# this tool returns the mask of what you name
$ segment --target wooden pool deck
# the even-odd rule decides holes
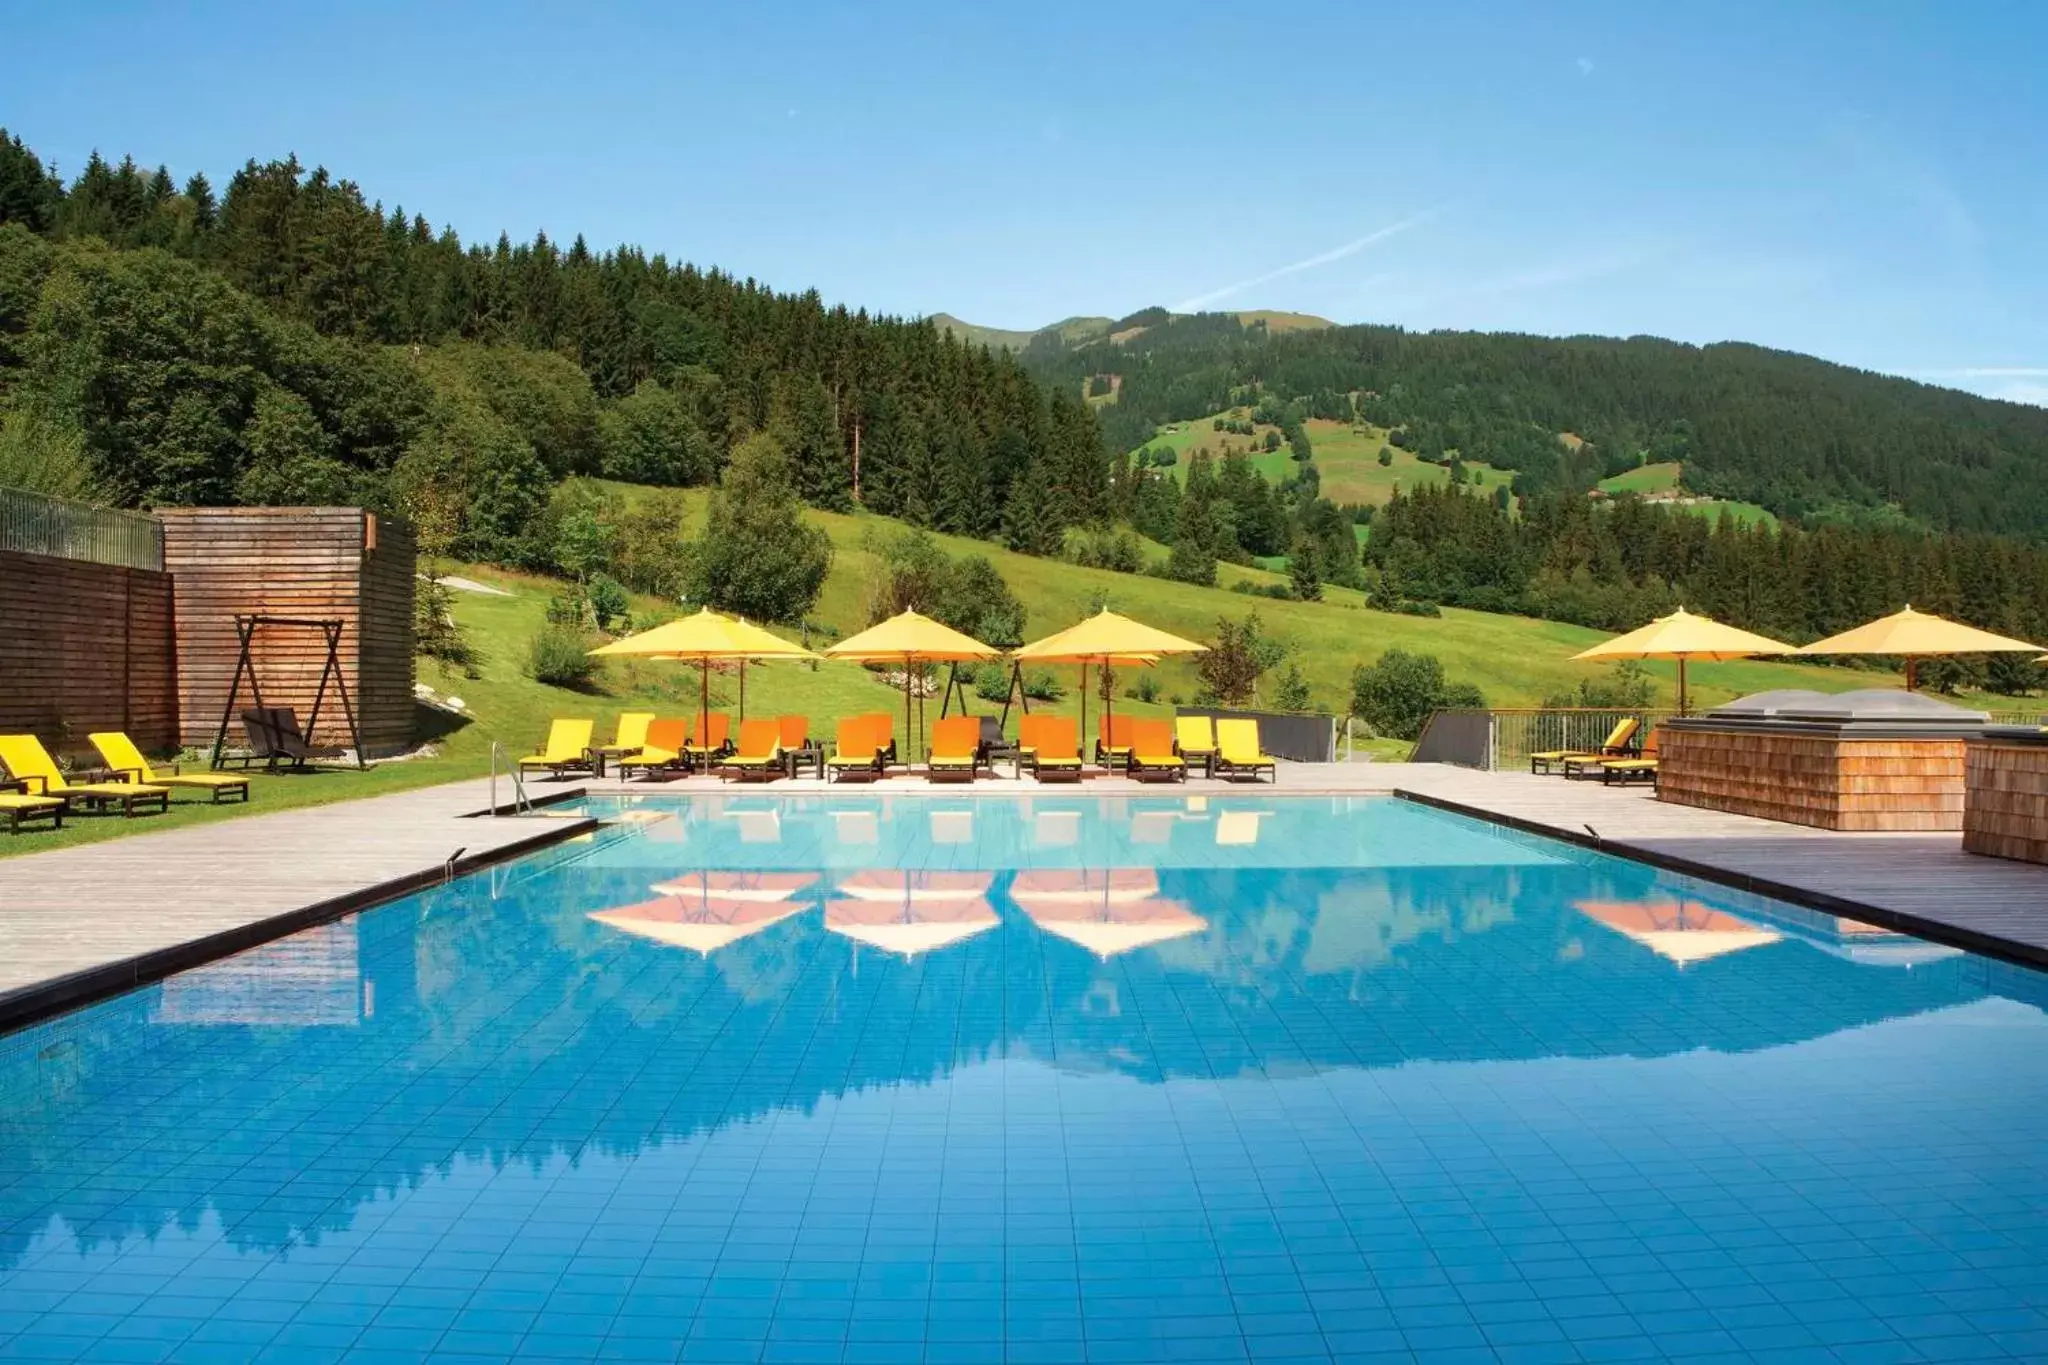
[[[141,831],[121,839],[0,858],[0,1031],[333,918],[368,904],[440,879],[453,868],[456,873],[590,827],[587,819],[501,820],[464,818],[487,807],[486,783],[467,782],[152,832]]]
[[[587,830],[592,822],[568,816],[500,820],[468,818],[488,806],[488,784],[472,780],[415,791],[241,818],[0,859],[0,1032],[364,907],[445,877],[461,871]],[[1958,835],[1837,834],[1658,803],[1647,791],[1443,765],[1282,764],[1276,783],[1157,785],[1101,776],[1058,790],[1094,795],[1263,793],[1274,797],[1389,793],[2016,961],[2048,967],[2048,868],[1963,854]],[[1047,789],[1009,777],[932,788],[920,778],[893,777],[879,784],[824,784],[811,777],[752,789],[764,794],[865,796],[876,792],[995,796]],[[732,788],[712,778],[695,778],[657,786],[581,779],[527,784],[535,799],[617,791],[686,793]]]
[[[1662,803],[1646,788],[1621,789],[1554,776],[1481,772],[1445,764],[1388,766],[1397,795],[1718,881],[1831,913],[2032,965],[2048,966],[2048,867],[1964,853],[1959,834],[1840,833]]]

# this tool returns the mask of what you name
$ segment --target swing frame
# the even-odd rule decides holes
[[[257,631],[267,628],[320,630],[326,642],[326,656],[311,710],[302,732],[310,745],[324,703],[330,678],[334,683],[346,719],[358,770],[367,770],[359,726],[347,688],[339,654],[344,622],[338,619],[235,614],[234,619],[239,642],[237,663],[211,751],[210,767],[217,771],[223,769],[223,755],[228,729],[234,717],[244,674],[248,676],[250,691],[256,709],[265,707],[252,651]]]

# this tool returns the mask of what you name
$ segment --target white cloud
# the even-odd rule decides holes
[[[1581,56],[1575,59],[1575,64],[1581,76],[1590,76],[1595,69],[1595,63],[1589,58]]]
[[[1230,295],[1288,276],[1341,260],[1429,220],[1441,211],[1441,205],[1410,216],[1345,244],[1250,278],[1197,294],[1172,305],[1171,312],[1195,312]]]
[[[2048,407],[2048,382],[2020,381],[2006,385],[1994,392],[1990,396],[2012,402]]]
[[[2048,378],[2048,366],[1987,366],[1921,370],[1913,373],[1929,377],[1970,378]]]

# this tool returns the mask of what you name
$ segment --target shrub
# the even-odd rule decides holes
[[[1129,698],[1148,704],[1155,702],[1159,698],[1160,690],[1157,678],[1150,670],[1141,670],[1132,686],[1125,692]]]
[[[830,567],[833,549],[825,531],[805,518],[789,456],[772,436],[758,433],[739,444],[709,505],[705,534],[690,558],[691,595],[703,603],[759,621],[795,621],[812,609]]]
[[[1622,659],[1605,678],[1582,679],[1574,689],[1545,696],[1542,703],[1543,708],[1582,708],[1636,710],[1647,708],[1654,702],[1655,682],[1639,661]]]
[[[588,690],[595,678],[599,664],[587,652],[591,645],[589,638],[578,628],[551,622],[530,639],[526,669],[529,676],[544,684],[577,690]]]
[[[1290,661],[1287,668],[1275,690],[1274,701],[1276,708],[1282,711],[1299,713],[1313,710],[1312,699],[1308,683],[1296,663]]]
[[[1023,681],[1023,693],[1029,699],[1038,701],[1057,702],[1064,696],[1064,686],[1057,674],[1049,670],[1039,670],[1025,674]]]
[[[1081,566],[1130,573],[1140,572],[1144,566],[1143,546],[1130,530],[1092,531],[1077,528],[1068,533],[1064,549],[1067,560]]]
[[[475,647],[452,614],[452,592],[436,577],[424,575],[416,590],[414,628],[414,653],[419,656],[433,658],[460,669],[467,678],[478,678],[479,655]]]
[[[1417,739],[1425,722],[1434,711],[1447,708],[1483,708],[1484,696],[1471,684],[1446,684],[1441,663],[1436,656],[1389,649],[1374,664],[1358,666],[1353,673],[1351,710],[1385,736],[1402,739]]]
[[[1008,698],[1010,687],[1010,669],[1003,664],[991,662],[982,664],[975,668],[972,677],[973,686],[978,696],[985,700],[1000,702]]]
[[[605,574],[597,574],[590,580],[587,590],[592,612],[598,629],[607,630],[613,623],[625,621],[630,608],[630,602],[626,589],[616,580]]]
[[[1259,678],[1284,656],[1286,647],[1262,634],[1258,615],[1254,611],[1240,623],[1218,618],[1216,640],[1213,646],[1198,657],[1196,667],[1206,695],[1225,705],[1237,705],[1255,696]]]

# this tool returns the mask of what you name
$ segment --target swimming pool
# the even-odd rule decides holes
[[[603,831],[0,1039],[0,1356],[8,1359],[912,1361],[2048,1359],[2048,990],[2038,974],[1389,799],[775,796],[606,801]]]

